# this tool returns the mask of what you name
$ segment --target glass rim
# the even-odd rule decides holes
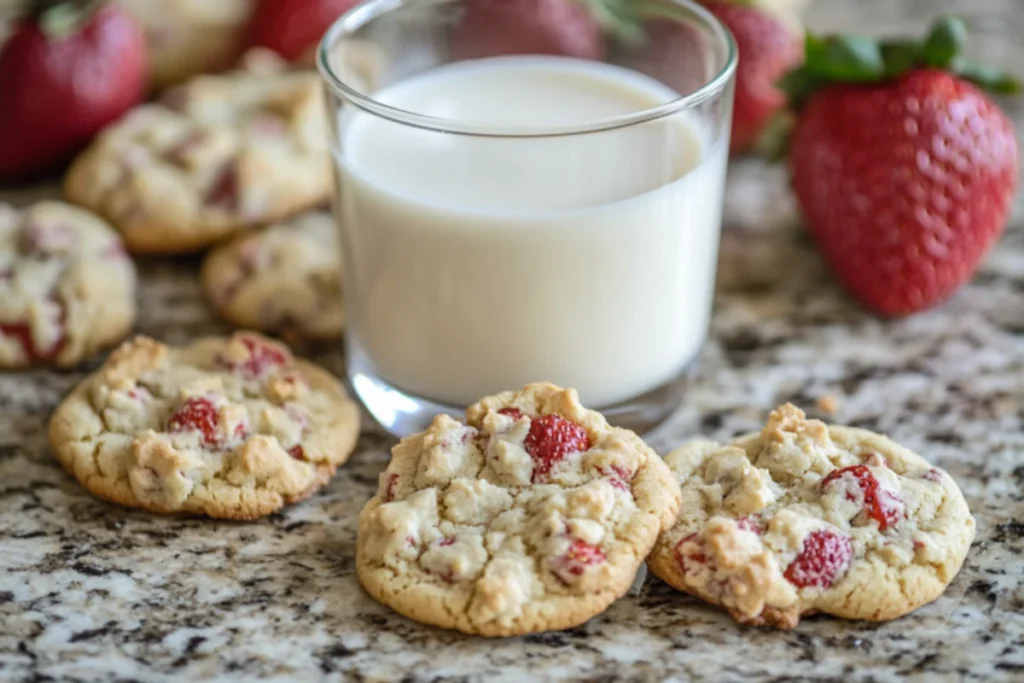
[[[710,28],[715,39],[726,46],[726,58],[721,70],[693,92],[656,106],[631,113],[584,122],[539,128],[513,128],[508,125],[467,122],[422,114],[386,104],[353,88],[337,75],[329,62],[329,50],[337,43],[374,19],[387,13],[411,5],[411,0],[369,0],[355,6],[336,20],[326,32],[317,50],[317,66],[323,80],[334,93],[364,111],[396,123],[436,132],[484,137],[529,138],[567,136],[611,130],[649,122],[690,109],[714,97],[724,90],[734,75],[738,60],[738,49],[731,33],[709,10],[692,0],[665,0],[680,6],[693,13]],[[452,0],[432,0],[432,4],[440,4]]]

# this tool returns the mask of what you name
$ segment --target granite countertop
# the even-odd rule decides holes
[[[359,588],[353,564],[356,517],[387,461],[390,440],[368,427],[353,458],[322,493],[262,522],[241,524],[154,516],[97,502],[61,470],[48,451],[44,430],[49,413],[85,372],[35,371],[0,376],[0,680],[48,681],[293,680],[522,680],[544,676],[602,681],[706,678],[713,681],[868,680],[1024,680],[1024,223],[1022,210],[975,280],[940,310],[889,323],[862,312],[840,291],[797,225],[783,170],[746,160],[732,167],[720,286],[712,334],[683,407],[653,442],[661,450],[699,434],[722,439],[758,427],[771,406],[791,400],[818,417],[884,432],[948,469],[963,488],[978,521],[978,537],[962,571],[943,597],[902,620],[886,624],[849,623],[826,617],[807,618],[792,633],[747,628],[650,578],[603,614],[581,628],[514,639],[485,640],[420,626],[371,601]],[[205,308],[196,279],[196,260],[144,262],[139,330],[172,343],[226,330]],[[1008,11],[1014,0],[891,3],[914,13],[944,5]],[[811,22],[844,22],[841,13],[886,4],[819,1]],[[326,346],[303,351],[340,374],[341,349]],[[826,396],[835,400],[835,414],[822,414]],[[1001,26],[993,15],[979,20]],[[1024,125],[1024,109],[1012,113]]]

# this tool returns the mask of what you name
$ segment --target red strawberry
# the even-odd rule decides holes
[[[789,582],[800,588],[811,587],[829,588],[847,572],[853,552],[851,538],[827,529],[812,531],[804,540],[800,553],[786,569],[784,575]]]
[[[85,144],[100,130],[144,99],[147,84],[147,56],[143,31],[134,20],[115,5],[103,5],[91,13],[83,10],[74,16],[74,3],[40,2],[33,3],[39,8],[34,14],[19,21],[0,52],[0,131],[0,182],[32,175],[64,161]],[[77,21],[66,26],[69,15]]]
[[[808,36],[806,67],[787,76],[784,82],[799,109],[789,149],[794,189],[814,239],[846,288],[865,305],[885,315],[909,314],[941,303],[969,279],[1006,224],[1017,184],[1018,147],[1011,122],[973,82],[1003,93],[1014,90],[1014,81],[966,63],[959,54],[965,30],[960,20],[941,19],[925,42],[876,43],[865,38],[835,37],[824,40]]]
[[[534,466],[532,478],[534,482],[543,481],[554,465],[563,460],[572,453],[585,451],[590,448],[590,439],[586,431],[580,426],[557,415],[546,415],[533,420],[524,443],[524,448],[534,461]]]
[[[838,485],[847,480],[860,491],[859,495],[848,489],[846,496],[849,500],[861,500],[866,515],[878,523],[879,530],[884,532],[897,523],[903,517],[904,509],[903,502],[896,494],[881,487],[877,479],[866,465],[856,465],[833,471],[822,480],[821,487],[823,491],[834,484]]]
[[[578,0],[469,0],[465,5],[465,12],[461,20],[453,29],[450,38],[454,59],[467,59],[516,54],[545,54],[569,56],[587,59],[601,59],[606,47],[599,22],[585,3]]]
[[[732,33],[737,43],[739,58],[736,74],[735,97],[730,149],[735,153],[750,148],[761,136],[772,116],[786,104],[786,96],[777,86],[777,82],[782,76],[801,62],[803,57],[803,47],[799,36],[786,24],[768,12],[748,4],[723,1],[703,3]]]
[[[260,0],[254,12],[249,29],[249,46],[269,48],[288,60],[308,59],[309,54],[316,48],[323,35],[335,20],[357,4],[360,0]]]

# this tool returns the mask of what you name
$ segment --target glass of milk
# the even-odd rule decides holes
[[[646,432],[679,406],[684,380],[706,341],[712,307],[737,53],[730,35],[707,11],[689,0],[636,0],[634,21],[608,25],[608,32],[553,40],[549,29],[516,27],[501,35],[480,26],[480,5],[502,5],[501,0],[372,0],[344,15],[326,34],[317,60],[327,87],[337,182],[334,207],[342,241],[348,382],[372,415],[391,433],[401,436],[422,429],[437,412],[459,413],[477,398],[542,380],[577,389],[584,404],[602,410],[612,422]]]

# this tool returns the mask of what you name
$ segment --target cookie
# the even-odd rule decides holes
[[[71,367],[119,341],[130,331],[136,317],[136,270],[116,232],[102,220],[83,210],[60,202],[44,201],[20,211],[0,202],[0,368],[24,368],[32,366]]]
[[[380,476],[378,493],[367,504],[359,517],[356,568],[364,589],[377,600],[415,621],[472,634],[497,637],[573,627],[599,614],[626,592],[660,532],[673,524],[679,504],[679,490],[663,461],[633,432],[609,426],[603,416],[580,405],[576,392],[544,383],[484,399],[467,409],[467,425],[442,414],[424,432],[402,440],[393,450],[389,467]]]
[[[792,629],[804,614],[822,612],[843,618],[881,621],[898,618],[938,598],[958,572],[975,535],[975,524],[961,492],[948,474],[931,466],[925,459],[879,434],[810,420],[794,405],[784,405],[773,412],[763,430],[727,444],[698,441],[671,452],[665,459],[682,487],[682,506],[677,524],[661,536],[648,562],[650,570],[672,586],[726,609],[738,622]]]
[[[329,213],[310,212],[258,232],[244,235],[210,252],[205,259],[202,270],[203,286],[209,300],[219,314],[236,326],[264,331],[289,338],[331,339],[341,336],[343,321],[340,274],[340,257],[336,229]]]
[[[321,87],[315,72],[282,72],[275,69],[196,78],[167,92],[160,104],[141,105],[102,133],[74,162],[65,180],[66,197],[108,218],[122,233],[129,251],[139,253],[178,253],[199,250],[248,227],[266,224],[328,201],[332,180],[327,131]]]
[[[306,361],[294,359],[286,347],[254,333],[238,333],[227,339],[205,338],[183,348],[172,348],[142,336],[120,346],[100,369],[77,386],[53,414],[49,428],[50,447],[65,469],[93,494],[110,502],[160,513],[185,513],[240,520],[260,518],[308,496],[326,483],[350,454],[357,438],[359,413],[333,376]]]
[[[213,2],[202,0],[118,0],[119,4],[140,22],[147,38],[151,82],[154,88],[161,89],[202,73],[222,70],[230,66],[241,51],[248,22],[253,10],[254,0],[220,0]]]

